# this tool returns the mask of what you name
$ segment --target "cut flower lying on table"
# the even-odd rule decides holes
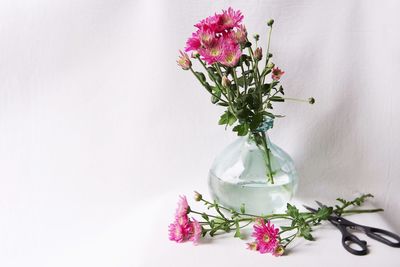
[[[169,240],[179,242],[190,241],[197,245],[201,238],[208,236],[212,237],[218,234],[234,232],[234,237],[239,238],[243,238],[241,231],[244,228],[253,224],[253,232],[251,236],[254,237],[254,241],[247,243],[247,249],[263,253],[269,253],[275,256],[280,256],[284,254],[289,244],[297,237],[301,237],[310,240],[314,240],[311,232],[313,227],[318,225],[332,214],[347,215],[361,213],[368,213],[382,211],[382,209],[350,209],[356,206],[361,206],[368,197],[374,197],[370,194],[365,194],[350,201],[338,198],[339,204],[334,207],[320,207],[316,213],[308,212],[300,212],[298,208],[288,203],[286,213],[263,215],[247,214],[244,205],[239,212],[219,205],[216,201],[212,202],[205,200],[200,193],[195,192],[194,200],[201,202],[207,207],[207,210],[214,210],[214,213],[193,210],[189,205],[186,196],[180,196],[175,214],[175,219],[169,226]],[[270,222],[274,220],[278,220],[290,223],[288,225],[277,227]],[[193,217],[189,218],[189,214],[202,218],[198,220]]]

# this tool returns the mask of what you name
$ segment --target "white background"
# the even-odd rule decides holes
[[[176,66],[177,50],[183,48],[197,21],[230,6],[243,11],[248,32],[261,34],[261,45],[265,44],[267,19],[275,18],[271,49],[275,63],[287,72],[282,80],[287,96],[304,97],[314,96],[318,102],[314,105],[285,103],[276,109],[287,117],[276,122],[270,138],[293,157],[300,176],[299,199],[334,199],[339,196],[351,197],[360,192],[369,192],[377,196],[373,205],[385,208],[384,218],[387,227],[400,232],[399,209],[400,141],[400,114],[398,78],[400,71],[400,4],[395,1],[136,1],[121,0],[51,1],[12,1],[2,0],[0,7],[0,266],[143,266],[152,252],[162,256],[168,220],[172,219],[177,194],[190,194],[194,188],[206,192],[207,171],[215,155],[236,137],[216,124],[222,110],[212,105],[207,94],[191,75]],[[174,246],[168,248],[178,256],[163,261],[168,267],[180,255]],[[215,245],[216,252],[229,253]],[[197,259],[204,259],[204,254],[196,252]],[[315,244],[313,253],[320,253]],[[185,245],[186,253],[193,250]]]

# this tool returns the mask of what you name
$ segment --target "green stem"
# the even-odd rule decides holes
[[[237,78],[236,71],[237,70],[233,69],[232,70],[233,77],[236,85],[237,93],[238,98],[240,95],[238,80]]]
[[[205,214],[209,217],[210,217],[223,220],[225,219],[217,216],[216,216],[208,214]],[[203,215],[205,213],[194,211],[195,210],[190,210],[190,213],[194,213],[199,215]]]
[[[267,161],[268,173],[269,181],[272,183],[270,184],[274,184],[274,180],[273,178],[271,162],[270,157],[270,149],[268,147],[266,140],[266,136],[265,132],[261,132],[262,136],[262,143],[264,147],[265,152],[267,157]]]
[[[243,66],[243,62],[240,66],[242,71],[242,76],[244,80],[244,94],[247,94],[247,79]]]
[[[286,97],[282,97],[283,99],[292,101],[301,102],[309,102],[309,100],[302,99],[292,98]]]
[[[265,69],[266,69],[270,58],[269,55],[270,48],[270,44],[272,29],[272,25],[271,25],[269,30],[268,37],[267,50],[266,54]],[[262,83],[264,83],[265,79],[265,74],[264,77],[262,79]]]
[[[285,249],[296,237],[299,232],[299,230],[297,230],[296,233],[288,237],[289,239],[289,240],[284,246]]]

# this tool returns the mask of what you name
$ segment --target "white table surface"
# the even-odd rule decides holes
[[[68,198],[52,203],[49,199],[44,207],[36,206],[28,212],[15,209],[9,212],[8,221],[3,221],[0,230],[0,266],[38,266],[42,267],[51,266],[93,266],[132,267],[153,266],[243,266],[250,265],[261,266],[273,264],[275,266],[294,266],[298,263],[302,266],[352,266],[399,266],[400,258],[400,249],[389,247],[362,235],[369,244],[370,253],[366,256],[353,256],[342,248],[340,232],[333,226],[327,223],[317,227],[313,234],[316,240],[313,242],[300,239],[291,246],[287,256],[277,257],[267,254],[260,254],[246,249],[246,240],[234,239],[230,233],[212,239],[208,238],[201,241],[196,247],[191,242],[183,243],[176,243],[168,240],[168,225],[172,222],[179,194],[186,194],[193,209],[199,210],[199,203],[192,200],[192,188],[170,188],[166,193],[154,197],[144,198],[135,205],[124,205],[116,203],[103,203],[95,202],[88,204],[91,200],[75,202]],[[385,213],[376,214],[351,215],[351,221],[386,229],[393,230],[385,219]],[[312,199],[297,199],[293,202],[300,207],[299,203],[312,204]],[[195,188],[200,190],[207,198],[207,190],[203,188]],[[373,200],[366,204],[371,207]]]

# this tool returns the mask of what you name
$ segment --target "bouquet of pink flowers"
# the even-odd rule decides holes
[[[272,113],[273,102],[282,102],[289,100],[307,101],[312,104],[315,100],[311,97],[307,100],[302,100],[284,97],[284,88],[279,84],[282,76],[285,72],[278,68],[272,61],[272,55],[269,51],[271,31],[274,21],[270,20],[267,24],[269,28],[267,52],[264,57],[262,48],[258,46],[259,34],[254,35],[255,43],[255,50],[249,40],[246,28],[242,23],[243,14],[230,8],[226,10],[202,20],[196,26],[196,30],[187,41],[185,51],[191,53],[191,58],[198,60],[204,71],[194,71],[189,54],[180,51],[180,56],[176,63],[185,70],[190,70],[198,80],[211,95],[211,103],[227,108],[219,119],[219,124],[227,126],[234,126],[232,130],[240,136],[244,136],[250,133],[258,145],[266,153],[269,182],[274,183],[270,161],[270,151],[265,136],[265,129],[271,128],[271,120],[282,116]],[[265,56],[264,66],[259,65]]]

